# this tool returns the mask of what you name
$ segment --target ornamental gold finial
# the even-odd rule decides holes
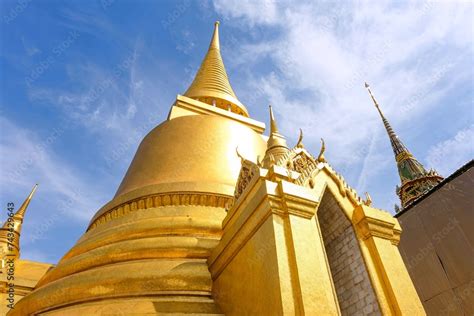
[[[0,250],[4,253],[8,253],[16,258],[18,258],[20,254],[20,245],[19,241],[23,220],[27,209],[38,186],[36,183],[32,190],[28,196],[13,216],[8,218],[4,224],[0,229]],[[13,234],[13,238],[8,238],[9,234]]]
[[[271,105],[269,105],[270,125],[269,137],[267,143],[267,149],[266,153],[272,153],[275,157],[276,161],[280,157],[287,153],[288,149],[285,137],[279,133],[276,121],[273,110]]]
[[[304,148],[304,146],[302,142],[303,138],[303,132],[301,128],[299,129],[300,131],[299,138],[296,145],[297,148]]]
[[[244,105],[238,100],[230,84],[227,74],[220,51],[219,30],[219,21],[214,22],[214,30],[208,50],[193,81],[184,95],[202,102],[225,110],[229,110],[234,113],[248,117],[248,112]]]
[[[217,20],[214,24],[214,30],[210,45],[209,49],[213,48],[218,49],[220,49],[219,32],[219,26],[220,22],[218,21]]]
[[[267,141],[267,149],[265,155],[263,159],[263,167],[267,168],[272,165],[278,160],[283,157],[287,154],[289,150],[287,146],[285,137],[280,134],[279,132],[271,105],[269,105],[270,123],[270,128],[269,137]]]
[[[371,197],[368,192],[365,192],[366,199],[364,201],[363,199],[363,204],[370,207],[372,205],[372,201]]]
[[[273,106],[269,105],[270,119],[270,134],[274,134],[279,133],[275,118],[273,112],[272,107]]]
[[[318,162],[326,162],[326,160],[324,156],[325,148],[325,143],[323,138],[321,138],[321,147],[320,152],[317,159]]]
[[[236,148],[236,155],[241,159],[241,163],[243,163],[246,159],[240,154],[238,150],[238,145]]]
[[[32,198],[37,189],[38,185],[39,184],[35,184],[32,190],[29,195],[20,207],[16,213],[16,216],[23,218],[25,214],[26,210],[29,205]]]

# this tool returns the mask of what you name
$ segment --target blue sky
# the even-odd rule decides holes
[[[305,144],[314,154],[318,154],[321,136],[326,140],[326,158],[359,193],[370,192],[375,206],[392,211],[397,199],[394,190],[399,181],[390,145],[381,121],[363,86],[364,81],[368,81],[393,127],[405,144],[427,168],[435,168],[446,177],[472,158],[474,153],[473,86],[473,5],[468,2],[345,2],[253,1],[119,1],[109,0],[87,1],[9,1],[1,1],[0,28],[1,43],[0,60],[0,203],[4,206],[11,201],[19,205],[36,182],[40,184],[25,221],[22,234],[22,259],[56,262],[84,232],[89,220],[98,209],[112,198],[143,136],[165,119],[177,93],[184,92],[191,81],[207,49],[215,19],[221,21],[221,48],[228,73],[235,92],[253,118],[268,122],[267,104],[273,104],[280,128],[293,145],[300,127],[305,131]],[[0,218],[5,220],[6,210]]]

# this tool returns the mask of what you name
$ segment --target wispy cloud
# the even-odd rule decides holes
[[[249,0],[233,1],[215,0],[214,5],[215,9],[226,17],[236,19],[242,19],[247,25],[254,26],[258,24],[276,24],[279,20],[277,5],[278,1],[272,0],[253,1]]]
[[[32,87],[28,90],[30,101],[58,109],[69,123],[83,127],[86,132],[99,137],[103,140],[102,149],[105,161],[115,161],[119,158],[128,163],[135,149],[141,138],[159,122],[159,118],[166,113],[158,103],[160,99],[159,89],[151,86],[154,82],[151,78],[144,79],[142,72],[138,64],[140,42],[137,42],[133,51],[124,57],[113,67],[108,69],[89,63],[67,66],[69,77],[72,83],[71,88],[59,89],[48,87]],[[117,158],[116,148],[125,143],[133,143]]]
[[[454,137],[445,140],[431,147],[428,152],[426,160],[429,166],[437,169],[442,175],[447,176],[458,169],[461,166],[474,158],[474,125],[472,125],[467,128],[461,130],[456,133]]]
[[[370,83],[385,112],[398,131],[422,121],[424,116],[441,106],[439,101],[454,93],[458,84],[472,80],[471,62],[472,46],[472,24],[471,20],[472,4],[467,3],[421,2],[331,2],[267,1],[245,2],[242,10],[240,1],[228,2],[214,1],[215,9],[231,24],[243,30],[252,32],[253,36],[247,39],[233,56],[238,59],[237,64],[249,69],[239,81],[246,82],[244,91],[262,91],[257,102],[267,102],[274,105],[284,132],[288,135],[294,134],[298,127],[302,127],[312,137],[307,137],[306,143],[313,148],[319,145],[319,137],[325,137],[332,163],[343,169],[358,169],[361,173],[352,179],[357,179],[358,189],[364,189],[367,182],[372,183],[382,169],[374,166],[393,160],[380,120],[363,86],[365,80]],[[365,157],[354,157],[358,151],[373,139],[375,132],[379,140]],[[270,60],[270,72],[261,71],[258,65]],[[362,166],[361,161],[371,161],[370,166]],[[409,142],[411,138],[407,134],[405,140]],[[262,6],[271,9],[264,12]]]
[[[36,46],[31,43],[27,42],[24,37],[21,38],[23,46],[28,56],[32,56],[37,54],[41,52],[41,50],[36,47]]]
[[[0,172],[0,186],[3,195],[13,197],[20,197],[19,201],[24,199],[35,182],[40,184],[40,191],[44,199],[48,201],[50,213],[58,212],[62,201],[71,201],[75,205],[64,212],[65,217],[84,222],[90,219],[100,205],[106,201],[107,197],[100,188],[95,187],[94,182],[75,168],[59,157],[54,150],[54,143],[57,137],[61,137],[61,126],[53,130],[49,136],[43,139],[30,130],[17,125],[0,116],[0,127],[2,131],[0,138],[0,150],[3,154],[0,158],[1,165]]]

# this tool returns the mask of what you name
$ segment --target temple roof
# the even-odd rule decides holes
[[[246,108],[237,98],[230,84],[227,74],[220,51],[219,34],[219,22],[215,22],[215,26],[214,31],[208,51],[192,83],[184,95],[188,97],[196,99],[205,103],[219,107],[247,117],[249,116]]]

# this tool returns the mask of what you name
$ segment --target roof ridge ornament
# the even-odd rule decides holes
[[[299,137],[297,143],[295,147],[300,148],[304,148],[303,141],[302,143],[303,139],[303,131],[300,127],[299,131],[300,131]]]
[[[324,140],[325,139],[321,138],[321,147],[320,152],[317,158],[317,161],[323,163],[327,162],[324,156],[325,149],[326,149]]]

